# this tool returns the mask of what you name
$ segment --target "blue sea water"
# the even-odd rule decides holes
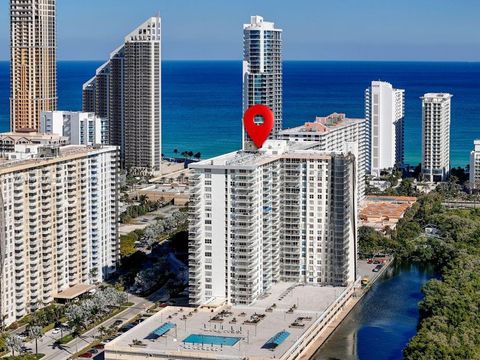
[[[326,115],[332,112],[343,112],[352,117],[364,117],[364,90],[372,80],[383,80],[391,82],[395,87],[406,89],[405,162],[416,165],[421,159],[421,105],[420,96],[427,92],[449,92],[453,94],[452,107],[451,153],[452,166],[467,165],[474,138],[480,138],[480,63],[404,62],[351,62],[287,61],[284,65],[284,127],[297,126],[319,115]],[[163,69],[163,154],[173,155],[173,149],[199,151],[204,158],[240,148],[242,110],[241,106],[242,66],[239,61],[164,61]],[[59,109],[80,110],[82,84],[92,76],[100,62],[58,62],[58,75]],[[9,130],[9,63],[0,61],[0,131]]]

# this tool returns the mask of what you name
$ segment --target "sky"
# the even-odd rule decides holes
[[[480,61],[480,0],[333,0],[120,0],[57,0],[57,54],[59,60],[102,60],[122,42],[123,37],[149,17],[160,13],[162,20],[162,44],[163,58],[191,60],[204,59],[240,59],[242,55],[242,24],[249,22],[250,15],[260,15],[284,30],[284,58],[291,60],[361,60]],[[8,0],[0,0],[0,60],[7,60],[9,56],[9,17]]]

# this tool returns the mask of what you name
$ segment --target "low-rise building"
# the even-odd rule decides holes
[[[378,231],[384,231],[388,228],[392,230],[396,228],[398,222],[404,215],[407,210],[417,201],[417,197],[395,196],[367,196],[360,212],[360,217],[361,225],[372,227]]]

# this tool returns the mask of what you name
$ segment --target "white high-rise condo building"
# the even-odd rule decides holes
[[[283,130],[279,132],[278,139],[292,141],[313,141],[318,143],[318,150],[328,153],[332,152],[345,154],[350,153],[354,154],[357,162],[358,183],[357,184],[359,201],[363,200],[365,193],[365,183],[367,151],[366,134],[365,119],[359,119],[347,118],[345,114],[334,113],[325,117],[317,117],[314,122],[307,122],[302,126]]]
[[[274,127],[270,136],[271,140],[282,128],[282,121],[283,117],[282,108],[283,107],[282,100],[282,30],[275,28],[274,23],[264,21],[261,16],[252,16],[250,24],[244,24],[243,85],[243,109],[244,113],[250,106],[257,104],[262,104],[270,107],[274,114]],[[257,149],[242,126],[243,132],[243,148],[247,150]]]
[[[480,140],[474,140],[474,148],[471,152],[470,157],[470,171],[469,176],[470,188],[476,190],[480,189]]]
[[[252,304],[276,282],[304,283],[322,285],[344,286],[356,280],[356,181],[355,160],[352,154],[327,154],[314,149],[319,145],[313,142],[289,142],[269,139],[259,152],[238,151],[190,165],[192,170],[189,231],[189,291],[191,304],[198,305],[214,301],[224,301],[234,304]]]
[[[93,112],[99,117],[108,119],[109,137],[109,144],[119,146],[123,165],[132,172],[155,174],[160,173],[161,163],[161,22],[160,17],[152,17],[125,37],[124,44],[115,50],[111,55],[109,61],[100,67],[97,71],[96,76],[83,85],[83,110],[87,112]]]
[[[365,109],[367,125],[367,145],[369,149],[367,163],[369,173],[376,176],[380,175],[381,170],[386,169],[391,169],[397,166],[402,166],[404,159],[404,106],[405,91],[401,89],[394,89],[390,83],[379,81],[373,81],[370,87],[365,90]]]
[[[8,325],[29,313],[51,302],[66,290],[104,280],[115,268],[118,257],[118,150],[114,147],[59,146],[31,144],[17,157],[14,152],[0,160],[0,290],[0,314],[4,325]]]
[[[41,115],[39,132],[46,134],[57,134],[68,138],[71,145],[91,145],[108,144],[108,122],[98,117],[93,113],[64,111],[54,111],[52,112],[42,112]]]
[[[11,68],[11,93],[10,97],[11,131],[22,129],[38,130],[41,111],[49,111],[56,110],[57,105],[56,62],[56,33],[55,26],[56,0],[10,0]]]
[[[447,93],[427,93],[422,98],[422,173],[425,180],[432,182],[438,182],[446,180],[448,176],[450,168],[450,132],[451,110],[451,101],[452,95]]]

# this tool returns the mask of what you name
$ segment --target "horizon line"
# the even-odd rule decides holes
[[[370,59],[295,59],[283,59],[282,62],[387,62],[394,63],[392,62],[403,63],[480,63],[480,59],[478,60],[402,60]],[[162,59],[162,62],[174,61],[181,62],[227,62],[242,62],[242,59],[196,59],[183,59],[181,58],[177,59],[171,58],[173,59]],[[57,62],[105,62],[105,59],[57,59]],[[0,59],[0,62],[10,62],[10,59]]]

